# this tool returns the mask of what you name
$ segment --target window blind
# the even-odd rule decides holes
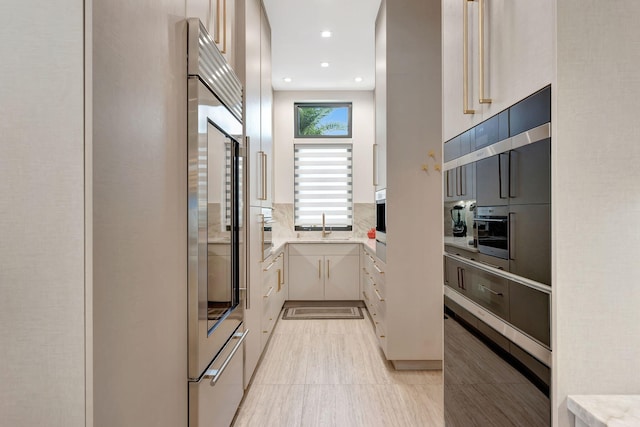
[[[295,226],[299,229],[314,229],[322,227],[322,214],[325,213],[325,225],[332,228],[350,230],[353,224],[352,215],[353,206],[352,183],[352,148],[350,144],[295,144],[294,149],[294,216]]]

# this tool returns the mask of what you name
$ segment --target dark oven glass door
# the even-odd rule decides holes
[[[478,249],[480,253],[505,259],[508,259],[509,249],[509,231],[508,208],[504,207],[497,207],[493,208],[483,207],[479,207],[476,212],[475,223],[477,233]]]
[[[386,201],[377,201],[376,204],[376,232],[386,232]]]

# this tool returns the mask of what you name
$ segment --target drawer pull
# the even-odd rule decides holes
[[[384,271],[380,270],[380,268],[376,265],[378,264],[374,264],[374,267],[379,274],[384,274]]]
[[[238,341],[232,350],[219,369],[214,369],[208,370],[204,376],[205,379],[211,379],[210,385],[215,386],[220,377],[242,344],[250,330],[247,330],[242,333],[235,333],[232,337],[232,339],[237,339]]]
[[[503,293],[501,292],[497,292],[483,285],[480,285],[480,287],[483,291],[485,290],[489,292],[494,295],[498,296],[503,297]]]
[[[270,287],[269,290],[265,296],[264,294],[264,298],[268,298],[271,294],[273,290],[273,287]]]
[[[379,301],[382,302],[384,301],[384,298],[382,298],[377,289],[374,289],[374,291],[376,295],[377,296]]]

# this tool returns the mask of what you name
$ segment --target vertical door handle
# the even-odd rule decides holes
[[[318,278],[321,278],[321,261],[319,258],[318,263]]]
[[[446,193],[447,197],[452,197],[451,185],[450,180],[450,174],[453,172],[450,170],[449,169],[446,173]]]
[[[479,52],[478,56],[479,72],[479,104],[488,104],[492,103],[492,99],[485,97],[485,88],[484,65],[485,60],[484,43],[484,0],[478,0],[478,26],[479,32],[478,36]]]
[[[373,144],[373,185],[376,186],[378,185],[378,144]]]
[[[282,286],[281,277],[281,269],[277,269],[277,272],[278,292],[281,290],[281,284]]]
[[[475,110],[469,108],[469,100],[468,73],[469,69],[468,58],[468,2],[474,0],[463,0],[463,114],[474,114]]]
[[[515,222],[516,214],[513,212],[509,212],[508,217],[509,221],[508,234],[509,234],[508,239],[508,252],[510,260],[516,260],[516,250],[514,242],[515,242]]]
[[[499,189],[499,198],[502,199],[508,198],[509,194],[509,187],[508,189],[509,181],[509,172],[507,169],[507,179],[505,179],[503,183],[503,176],[505,173],[502,166],[503,156],[509,155],[505,153],[498,154],[498,167]],[[507,194],[504,197],[503,194]]]
[[[462,181],[462,166],[461,168],[460,166],[456,168],[457,174],[457,195],[461,196],[462,194],[463,196]]]
[[[509,176],[508,185],[508,192],[509,198],[515,198],[516,196],[513,191],[515,187],[515,185],[513,177],[513,173],[515,169],[514,165],[512,162],[512,156],[514,152],[509,150],[508,155],[508,178]],[[516,159],[517,161],[517,156]]]
[[[260,182],[259,186],[260,192],[258,196],[258,200],[267,200],[267,156],[265,152],[259,150],[258,154],[260,167],[260,172],[259,174],[260,178]]]
[[[460,166],[460,179],[461,183],[460,185],[461,193],[462,197],[467,195],[467,165],[463,165],[465,166]]]
[[[330,278],[330,261],[331,260],[327,259],[327,278]]]

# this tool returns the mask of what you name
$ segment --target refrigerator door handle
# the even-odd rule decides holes
[[[217,382],[220,378],[226,368],[233,358],[235,354],[243,343],[249,331],[248,329],[243,332],[238,332],[233,335],[230,339],[237,339],[238,341],[219,369],[210,369],[206,371],[202,378],[203,379],[211,379],[210,385],[215,386]]]

